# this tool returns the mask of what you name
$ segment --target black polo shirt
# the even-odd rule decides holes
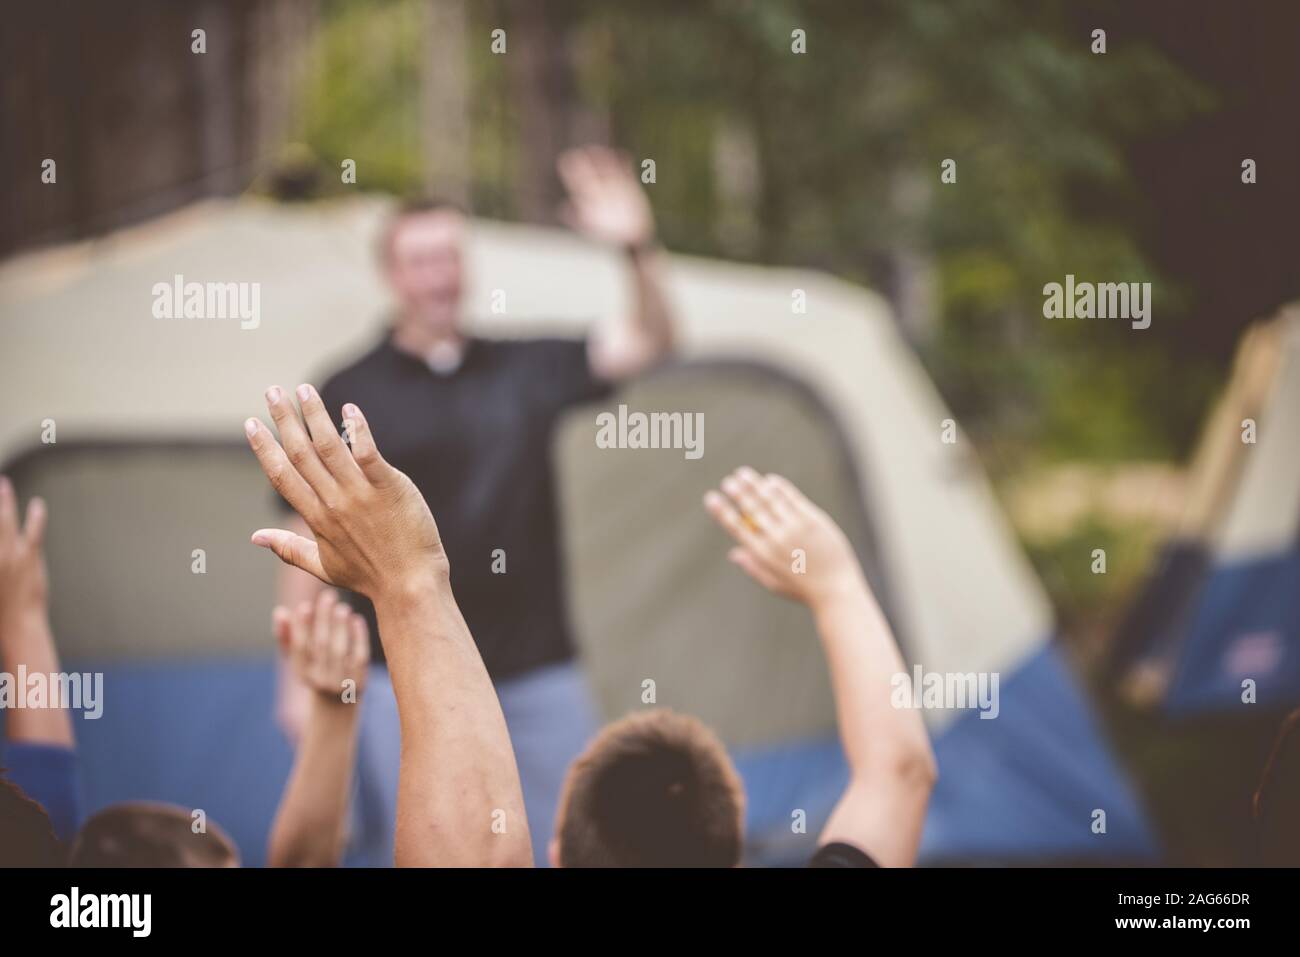
[[[387,336],[371,352],[327,380],[319,391],[334,422],[341,422],[341,405],[351,401],[363,410],[382,456],[412,479],[430,505],[450,560],[452,589],[491,676],[498,680],[573,656],[568,625],[551,453],[552,431],[559,416],[570,406],[605,395],[610,388],[590,373],[586,341],[553,339],[509,340],[470,339],[459,367],[447,373],[435,372],[422,360],[395,348]],[[373,606],[359,595],[347,599],[368,618],[375,660],[383,661]]]

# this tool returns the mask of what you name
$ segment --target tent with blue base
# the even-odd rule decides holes
[[[1225,393],[1209,418],[1190,469],[1191,483],[1187,509],[1159,564],[1121,630],[1116,643],[1115,670],[1133,699],[1176,716],[1243,713],[1243,707],[1284,711],[1300,704],[1300,308],[1292,307],[1270,321],[1255,324],[1243,337]]]
[[[603,711],[610,718],[653,702],[698,714],[732,747],[749,790],[750,863],[803,861],[846,778],[825,666],[806,611],[762,592],[725,561],[725,543],[699,507],[701,494],[738,463],[785,473],[845,526],[913,665],[932,673],[999,680],[996,719],[968,710],[927,710],[941,770],[921,851],[926,862],[1134,861],[1156,854],[1141,809],[1057,643],[1047,598],[1010,534],[972,452],[877,296],[822,274],[670,257],[669,289],[682,319],[682,357],[598,405],[574,411],[555,436],[561,519],[576,638]],[[207,203],[102,240],[26,256],[0,267],[0,350],[23,359],[0,387],[9,414],[0,425],[0,456],[24,495],[40,492],[52,504],[49,543],[56,631],[67,666],[105,671],[104,716],[78,725],[89,809],[126,798],[162,799],[202,808],[234,836],[248,863],[258,863],[291,755],[272,724],[274,659],[268,632],[274,559],[247,546],[247,532],[273,520],[264,481],[241,443],[240,421],[259,410],[264,386],[316,378],[377,336],[385,303],[369,255],[386,204],[360,199],[292,208],[252,201]],[[476,221],[470,242],[467,306],[477,331],[490,335],[582,334],[592,322],[629,307],[619,257],[554,231]],[[176,277],[261,283],[260,323],[155,318],[149,290]],[[607,449],[596,443],[596,415],[622,404],[634,410],[703,414],[703,456],[687,457],[681,449]],[[40,442],[44,422],[57,424],[57,443]],[[205,571],[193,573],[195,549],[203,549]]]

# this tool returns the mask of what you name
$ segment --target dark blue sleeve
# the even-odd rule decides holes
[[[74,836],[80,825],[79,774],[76,750],[64,746],[11,740],[7,742],[0,764],[8,769],[6,777],[45,809],[50,818],[55,834],[61,840],[67,841]]]

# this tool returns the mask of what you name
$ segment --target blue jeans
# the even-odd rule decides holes
[[[574,661],[549,666],[497,683],[496,689],[514,746],[537,866],[547,866],[547,849],[553,830],[560,789],[568,767],[600,726],[597,710],[582,670]],[[374,665],[362,701],[352,839],[346,863],[352,866],[391,866],[393,862],[400,737],[396,704],[386,667]]]

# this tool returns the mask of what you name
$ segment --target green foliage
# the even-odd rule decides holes
[[[338,2],[324,4],[323,21],[314,42],[308,70],[301,121],[301,137],[330,172],[327,182],[337,183],[340,162],[352,158],[365,173],[366,188],[400,193],[412,190],[421,180],[419,98],[421,89],[419,71],[423,17],[420,5],[395,0],[376,3]]]
[[[1163,530],[1153,523],[1116,522],[1093,512],[1062,535],[1045,541],[1029,541],[1027,548],[1031,560],[1053,599],[1058,611],[1060,628],[1067,633],[1080,629],[1099,629],[1109,631],[1119,610],[1125,607],[1150,570]],[[1093,572],[1093,549],[1105,549],[1106,570],[1104,574]]]
[[[1013,468],[1045,458],[1178,455],[1186,450],[1204,402],[1211,369],[1175,369],[1161,359],[1161,347],[1178,334],[1180,291],[1157,273],[1140,248],[1144,210],[1129,174],[1127,151],[1140,138],[1211,106],[1211,99],[1156,53],[1114,36],[1105,55],[1092,54],[1090,31],[1066,2],[884,0],[867,6],[829,0],[598,2],[548,2],[548,27],[565,52],[564,114],[603,116],[617,144],[658,164],[652,194],[666,244],[684,252],[815,266],[888,290],[898,249],[918,252],[936,267],[939,319],[917,345],[947,398],[970,432],[996,448],[995,460]],[[407,191],[421,182],[420,42],[426,9],[422,0],[325,2],[306,98],[302,138],[333,170],[344,156],[359,160],[367,188]],[[514,42],[525,29],[512,3],[468,3],[474,201],[481,213],[517,217],[515,186],[523,164],[552,161],[527,153],[505,57],[489,54],[489,31],[504,26]],[[1158,312],[1153,329],[1140,333],[1103,322],[1048,321],[1042,318],[1042,286],[1066,275],[1154,282]],[[748,187],[719,147],[726,142],[751,155],[758,176]],[[957,184],[939,183],[940,162],[957,160]],[[791,53],[791,30],[806,31],[807,54]]]

